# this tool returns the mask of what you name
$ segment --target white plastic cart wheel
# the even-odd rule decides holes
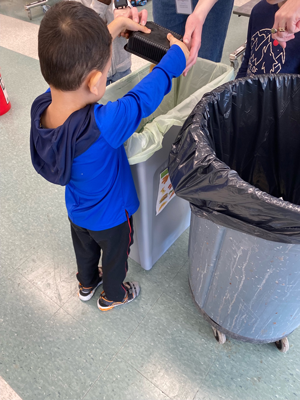
[[[216,329],[217,328],[212,327],[212,328],[214,335],[215,339],[221,344],[224,344],[226,341],[226,335]]]
[[[284,338],[280,340],[275,342],[275,344],[279,351],[283,352],[281,353],[286,353],[289,349],[289,342],[287,337],[284,337]]]

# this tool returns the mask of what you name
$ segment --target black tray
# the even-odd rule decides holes
[[[129,52],[142,58],[155,64],[158,64],[162,58],[170,48],[170,44],[167,38],[167,34],[170,33],[177,39],[182,40],[182,36],[163,27],[151,21],[147,21],[146,26],[151,29],[151,33],[147,34],[140,32],[131,32],[128,42],[125,46],[124,49]]]

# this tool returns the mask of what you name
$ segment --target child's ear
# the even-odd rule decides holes
[[[102,76],[102,72],[94,70],[88,75],[87,80],[87,85],[91,93],[97,96],[99,95],[99,86],[100,80]]]

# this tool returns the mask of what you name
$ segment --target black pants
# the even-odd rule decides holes
[[[133,233],[132,216],[124,223],[113,228],[101,231],[94,231],[79,227],[70,221],[72,238],[77,262],[78,271],[77,278],[84,287],[95,287],[99,281],[99,274],[98,267],[101,251],[102,249],[103,288],[108,299],[114,301],[122,301],[126,292],[123,283],[127,273],[128,267],[128,256],[130,251],[130,247],[133,242]]]

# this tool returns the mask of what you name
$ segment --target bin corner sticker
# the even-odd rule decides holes
[[[170,179],[168,169],[166,168],[165,170],[160,173],[160,177],[159,184],[158,194],[156,206],[156,215],[158,215],[167,205],[175,195],[175,193],[172,185]]]

